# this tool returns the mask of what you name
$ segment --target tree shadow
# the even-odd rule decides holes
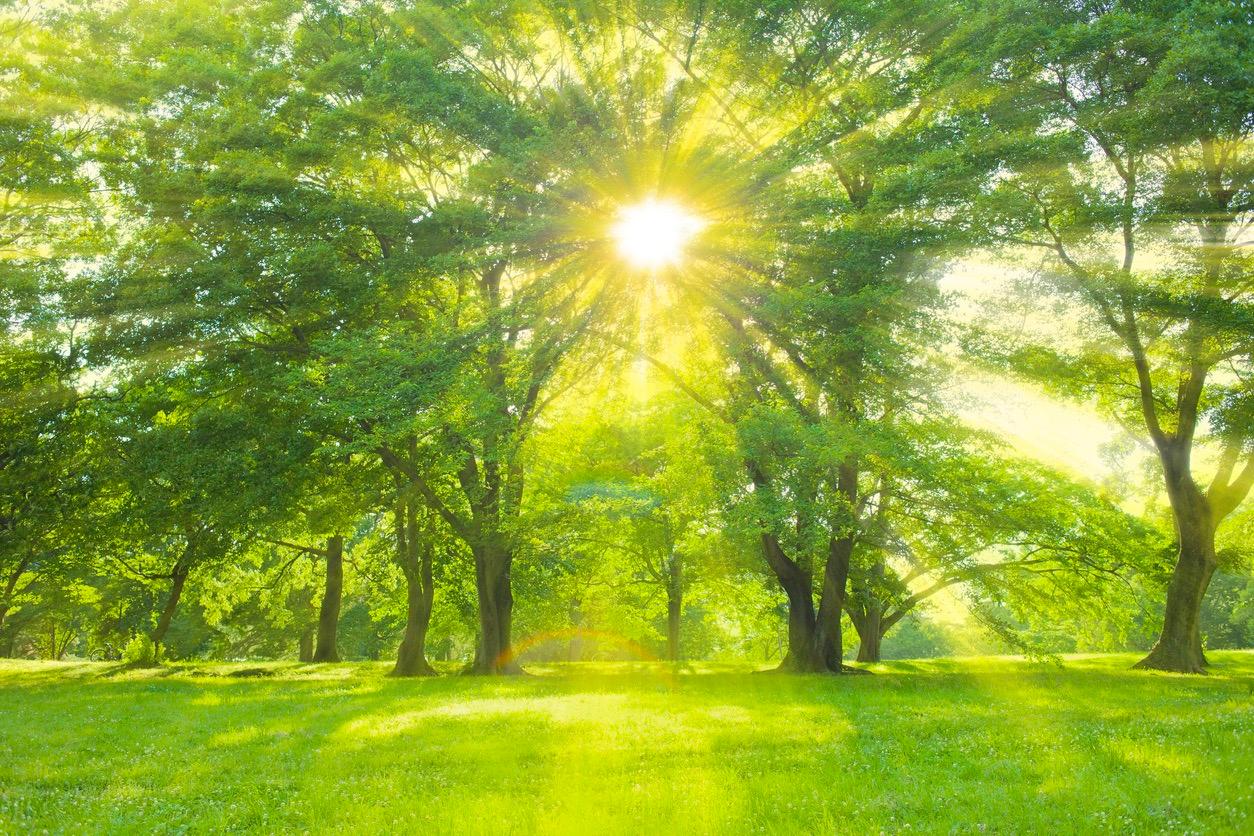
[[[1238,756],[1242,714],[1231,709],[1244,667],[1235,665],[1229,681],[1155,677],[1104,668],[902,666],[895,662],[873,677],[796,676],[762,677],[727,671],[686,675],[641,668],[626,676],[604,668],[522,678],[389,679],[384,666],[289,666],[261,678],[221,675],[248,667],[213,666],[209,677],[192,668],[104,677],[105,666],[38,672],[23,687],[0,690],[0,797],[21,799],[23,815],[8,822],[17,831],[59,822],[77,829],[138,830],[158,819],[169,829],[217,830],[542,831],[626,831],[662,822],[684,831],[894,830],[907,821],[984,823],[990,830],[1163,829],[1236,823],[1211,805],[1240,782],[1208,765]],[[1171,809],[1143,799],[1176,798]]]

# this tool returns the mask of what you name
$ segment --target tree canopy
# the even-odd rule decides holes
[[[890,630],[939,630],[926,613],[955,607],[996,646],[1031,651],[1146,645],[1145,667],[1201,672],[1207,641],[1249,642],[1254,403],[1250,10],[1238,2],[708,2],[200,0],[0,5],[0,651],[132,658],[296,654],[305,662],[396,655],[395,675],[517,673],[530,658],[741,656],[801,672],[839,672],[879,659]],[[1126,451],[1142,446],[1153,479],[1124,466],[1081,472],[978,426],[962,393],[977,375],[1106,420]],[[993,266],[987,280],[961,281],[979,261]]]

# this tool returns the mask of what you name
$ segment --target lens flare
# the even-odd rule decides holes
[[[634,266],[645,269],[656,269],[677,264],[681,260],[686,243],[704,226],[703,222],[675,202],[664,200],[651,199],[622,209],[611,231],[620,255]]]

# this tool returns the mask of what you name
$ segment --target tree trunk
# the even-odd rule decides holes
[[[859,647],[856,661],[864,663],[876,663],[881,661],[881,642],[885,631],[881,623],[881,609],[878,602],[870,602],[862,616],[857,618],[850,617],[859,638]]]
[[[572,631],[568,646],[567,662],[581,661],[583,654],[583,635],[582,630],[583,622],[582,599],[575,599],[571,601],[569,613]]]
[[[1215,524],[1207,499],[1196,486],[1187,470],[1167,466],[1168,484],[1178,542],[1178,558],[1168,587],[1163,627],[1158,640],[1147,656],[1134,667],[1185,673],[1204,673],[1205,661],[1201,648],[1200,617],[1202,602],[1217,564],[1215,545]]]
[[[786,556],[774,535],[763,534],[762,545],[767,561],[784,591],[788,601],[788,645],[784,658],[778,667],[780,671],[813,672],[824,670],[822,659],[817,654],[815,614],[811,578],[798,564]]]
[[[396,514],[397,540],[397,560],[405,574],[407,585],[407,619],[396,663],[390,675],[404,677],[437,675],[426,658],[426,638],[433,606],[432,547],[428,541],[421,539],[417,517],[417,510],[411,500],[400,500]]]
[[[512,554],[507,553],[502,560],[503,568],[497,577],[496,598],[499,629],[498,644],[501,661],[501,672],[522,673],[515,657],[512,645],[512,617],[514,600],[512,594],[511,572],[512,566]]]
[[[679,662],[682,655],[680,635],[684,589],[684,566],[681,554],[676,550],[668,529],[668,552],[665,564],[667,588],[667,659],[672,662]]]
[[[426,659],[426,640],[432,610],[433,596],[429,582],[425,583],[419,577],[407,577],[407,602],[408,606],[407,621],[396,664],[392,672],[392,676],[433,676],[438,674]]]
[[[877,597],[886,568],[884,561],[880,560],[865,572],[851,573],[849,598],[845,607],[859,639],[859,644],[856,662],[875,663],[881,661],[881,641],[896,620],[884,620],[885,603]]]
[[[337,630],[342,598],[343,582],[343,554],[344,538],[338,534],[327,539],[325,552],[326,572],[324,591],[320,607],[316,645],[312,655],[312,662],[340,662],[337,646]]]
[[[668,592],[667,655],[668,660],[672,662],[679,662],[681,657],[680,642],[680,633],[683,591],[676,585],[672,585]]]
[[[790,670],[802,672],[819,670],[821,665],[815,654],[815,617],[810,577],[798,568],[795,573],[776,574],[788,600],[788,642],[784,657],[779,666],[781,670]]]
[[[298,650],[298,660],[303,663],[307,663],[313,661],[314,644],[314,637],[312,628],[306,628],[300,635]]]
[[[1137,668],[1189,673],[1203,673],[1206,663],[1201,647],[1200,616],[1202,601],[1216,567],[1214,532],[1203,520],[1201,525],[1180,528],[1178,559],[1167,592],[1163,627],[1158,640],[1148,655],[1136,665]]]
[[[855,533],[851,531],[838,537],[833,537],[829,540],[818,611],[816,617],[816,653],[825,669],[835,673],[857,670],[843,665],[843,630],[842,619],[847,598],[848,580],[855,543]],[[858,492],[858,467],[856,457],[846,457],[838,468],[837,481],[838,492],[847,503],[855,523]]]
[[[513,654],[511,635],[513,598],[510,583],[510,571],[511,557],[506,549],[481,544],[473,549],[476,565],[476,580],[480,620],[480,635],[475,659],[468,672],[486,675],[523,673]]]
[[[828,557],[826,562],[815,631],[816,655],[821,661],[824,669],[838,673],[843,670],[843,639],[842,616],[844,609],[853,544],[852,536],[833,539],[830,543]]]
[[[150,636],[154,646],[154,662],[160,661],[162,644],[176,610],[189,573],[189,567],[181,563],[176,565],[172,573],[172,585],[165,604],[160,615],[156,626]]]
[[[473,551],[476,567],[476,589],[480,624],[475,656],[468,673],[491,674],[496,672],[496,662],[499,657],[499,643],[500,633],[494,592],[497,580],[491,575],[487,557],[482,548],[476,547]]]

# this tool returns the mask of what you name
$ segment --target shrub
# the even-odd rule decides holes
[[[132,637],[123,649],[122,658],[124,663],[139,667],[154,666],[156,657],[154,644],[149,637],[141,634]]]

